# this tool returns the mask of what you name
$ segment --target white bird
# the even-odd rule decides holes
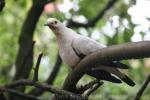
[[[73,30],[69,28],[68,28],[62,23],[58,20],[54,18],[49,18],[46,23],[45,26],[47,26],[54,32],[58,43],[59,53],[63,61],[64,62],[68,65],[72,67],[72,69],[86,56],[101,49],[106,47],[105,45],[101,44],[98,42],[88,37],[83,36],[78,34]],[[132,86],[136,85],[135,84],[128,76],[121,72],[118,68],[122,69],[126,69],[129,67],[117,61],[113,61],[113,62],[104,63],[100,65],[99,65],[98,69],[88,71],[87,74],[96,78],[96,79],[109,81],[115,83],[122,83],[121,80],[128,84],[128,85]]]

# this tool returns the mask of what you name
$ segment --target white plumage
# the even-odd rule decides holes
[[[72,29],[68,28],[64,25],[58,20],[54,18],[49,18],[46,25],[55,33],[57,39],[59,50],[60,55],[63,61],[64,62],[73,68],[86,56],[101,49],[102,48],[106,47],[105,45],[101,44],[98,42],[88,37],[83,36],[78,34],[74,31]],[[94,77],[98,79],[110,81],[116,83],[121,83],[121,80],[122,80],[128,84],[128,85],[133,86],[135,85],[133,81],[123,73],[118,70],[117,68],[121,68],[125,69],[128,68],[127,66],[119,62],[115,61],[113,62],[109,62],[106,64],[100,65],[99,68],[100,69],[94,70],[91,69],[91,71],[87,72],[87,74]],[[116,75],[118,78],[114,77],[112,74]],[[118,79],[119,77],[120,79]]]

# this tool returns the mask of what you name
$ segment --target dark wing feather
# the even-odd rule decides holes
[[[88,71],[87,74],[91,76],[97,78],[95,79],[110,81],[108,82],[118,83],[122,83],[121,80],[113,76],[108,72],[101,70],[97,70],[99,71]]]

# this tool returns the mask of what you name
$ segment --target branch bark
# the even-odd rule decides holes
[[[96,52],[91,54],[83,59],[74,69],[74,70],[69,73],[64,83],[63,88],[65,90],[72,91],[70,92],[76,91],[76,85],[79,80],[85,73],[85,72],[89,70],[91,66],[95,66],[103,62],[116,61],[130,59],[138,59],[146,57],[150,57],[150,41],[141,41],[143,42],[128,43],[117,45],[116,45],[101,49],[100,50]]]
[[[32,52],[35,42],[36,41],[32,41],[32,42],[29,47],[27,51],[26,49],[26,52],[25,57],[21,60],[24,60],[20,63],[20,67],[19,67],[17,71],[16,69],[16,73],[14,79],[15,80],[16,80],[21,76],[18,76],[22,74],[21,71],[21,70],[25,70],[26,66],[24,65],[26,65],[26,61],[30,58],[30,53]]]

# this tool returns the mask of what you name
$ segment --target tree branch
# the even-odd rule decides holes
[[[114,4],[119,0],[109,0],[109,1],[105,7],[105,8],[102,9],[94,18],[90,20],[86,23],[80,23],[76,22],[71,19],[68,21],[69,27],[91,27],[95,26],[96,22],[103,17],[106,11],[110,9],[110,8],[114,6]]]
[[[150,82],[150,74],[149,74],[146,80],[142,86],[137,93],[135,99],[133,100],[140,100],[140,98],[142,95],[144,91]]]
[[[17,71],[21,73],[21,75],[15,75],[14,79],[16,80],[19,79],[24,78],[28,78],[29,74],[30,73],[33,61],[33,48],[31,53],[30,51],[30,58],[25,61],[26,70],[20,70],[18,69],[22,69],[21,63],[22,63],[24,56],[25,58],[26,52],[26,48],[30,48],[29,47],[32,42],[34,31],[36,27],[36,25],[43,11],[43,9],[46,3],[42,3],[46,1],[47,1],[47,0],[33,0],[32,6],[31,7],[23,24],[20,35],[19,40],[19,49],[16,60],[16,67]],[[50,2],[55,0],[48,0],[49,1]]]
[[[87,92],[85,95],[87,97],[99,88],[103,83],[104,82],[98,82],[92,86]]]
[[[43,53],[39,54],[38,58],[34,71],[34,77],[33,81],[36,82],[38,81],[38,73],[39,67],[41,60],[41,59],[43,55]]]
[[[5,86],[0,86],[0,92],[9,92],[11,94],[15,94],[12,96],[21,96],[26,97],[23,99],[27,100],[26,99],[36,100],[39,98],[37,98],[32,95],[26,94],[20,91],[16,91],[14,88],[18,87],[33,86],[39,89],[44,91],[48,91],[56,94],[57,96],[57,97],[61,98],[59,97],[74,99],[81,100],[79,99],[83,99],[86,98],[79,95],[63,90],[52,86],[50,85],[45,84],[41,84],[37,82],[38,80],[38,72],[39,66],[43,53],[41,53],[38,58],[34,72],[34,80],[23,79],[16,81],[13,82],[9,84],[3,85]]]
[[[69,97],[73,99],[80,99],[85,98],[81,96],[67,91],[54,87],[50,85],[45,84],[41,84],[37,82],[35,82],[31,80],[25,79],[21,79],[23,80],[19,80],[11,83],[4,86],[1,86],[0,88],[4,87],[5,88],[14,88],[20,86],[34,86],[34,87],[42,89],[42,90],[57,94],[61,95],[65,95],[63,96],[66,97],[64,96]]]
[[[96,84],[99,83],[103,84],[103,82],[99,82],[99,80],[95,80],[93,81],[92,81],[89,83],[85,85],[80,87],[81,88],[77,88],[77,93],[82,94],[87,90],[91,88]]]
[[[141,42],[128,43],[117,45],[116,45],[101,49],[98,51],[89,55],[82,60],[74,69],[74,70],[69,73],[64,83],[63,88],[65,90],[72,91],[70,92],[76,91],[76,85],[80,78],[89,70],[91,66],[96,66],[96,65],[101,63],[104,62],[123,60],[130,59],[138,59],[146,57],[150,57],[150,41],[143,41]]]
[[[31,53],[35,43],[35,41],[32,41],[31,45],[30,43],[30,46],[26,52],[25,57],[23,59],[22,63],[21,63],[19,68],[18,69],[17,71],[16,69],[16,73],[14,77],[14,80],[18,79],[22,73],[21,74],[21,70],[26,70],[24,69],[26,66],[25,67],[26,63],[26,62],[30,55],[30,53]]]
[[[49,76],[48,80],[46,82],[47,84],[52,85],[54,81],[54,79],[55,79],[57,75],[59,70],[62,63],[62,61],[58,53],[57,58],[57,59],[52,71],[50,75]],[[44,91],[42,89],[38,89],[36,88],[32,90],[28,93],[36,96],[37,96],[41,95]]]
[[[5,0],[0,0],[0,13],[2,11],[5,5]]]
[[[3,88],[5,87],[0,87],[0,92],[6,92],[19,96],[23,97],[27,99],[37,100],[41,100],[40,99],[34,96],[26,94],[22,92],[14,90],[15,89]]]
[[[29,48],[31,43],[32,43],[33,39],[34,29],[35,31],[36,25],[43,11],[44,7],[46,3],[42,3],[45,1],[48,1],[46,0],[33,0],[32,6],[31,7],[29,11],[28,12],[22,27],[21,30],[20,36],[19,39],[19,50],[17,55],[15,64],[16,66],[16,71],[17,71],[13,79],[15,80],[22,79],[26,79],[28,78],[31,71],[31,70],[33,63],[33,48],[31,51],[29,55],[29,58],[25,61],[25,65],[24,65],[26,69],[21,69],[24,67],[22,66],[21,66],[23,59],[24,59],[27,52],[26,49]],[[20,98],[18,98],[18,99],[10,95],[11,97],[9,98],[16,100],[20,100]],[[23,91],[24,91],[24,88],[19,89]],[[54,0],[48,0],[49,2]],[[20,73],[19,75],[17,74]]]

